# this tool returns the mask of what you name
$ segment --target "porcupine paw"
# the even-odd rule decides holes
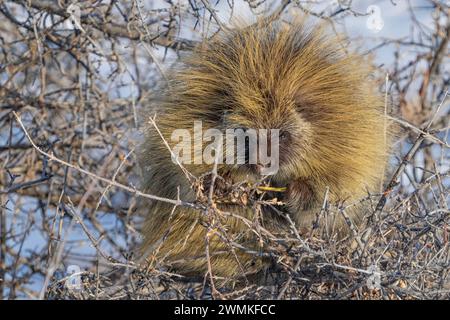
[[[306,180],[302,179],[297,179],[290,182],[287,187],[286,195],[284,200],[287,206],[289,211],[293,213],[296,213],[301,210],[307,210],[311,208],[313,204],[314,200],[314,196],[313,191],[311,187]]]

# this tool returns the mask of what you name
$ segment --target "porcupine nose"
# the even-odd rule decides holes
[[[248,142],[248,139],[246,139],[246,145],[245,154],[246,164],[248,164],[249,159],[251,159],[252,152],[256,153],[254,159],[256,159],[256,163],[249,165],[254,172],[259,175],[263,175],[267,170],[270,166],[270,164],[266,164],[262,163],[261,158],[261,152],[268,154],[266,155],[271,155],[272,149],[270,130],[267,130],[265,135],[258,135],[257,142],[256,146],[257,146],[256,150],[249,150],[251,149]]]

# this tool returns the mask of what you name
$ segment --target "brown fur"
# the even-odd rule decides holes
[[[201,46],[183,61],[182,67],[171,75],[169,84],[161,90],[152,112],[157,111],[157,124],[168,143],[173,129],[186,128],[192,132],[194,120],[201,120],[204,128],[278,128],[291,134],[287,141],[280,143],[281,170],[270,181],[275,186],[288,186],[285,199],[289,212],[299,228],[310,227],[321,205],[326,187],[330,189],[329,201],[354,201],[367,195],[367,190],[378,191],[386,156],[384,105],[383,100],[369,76],[371,71],[368,62],[358,54],[343,52],[338,43],[325,33],[323,27],[296,21],[290,25],[271,24],[267,25],[259,24],[226,32]],[[177,273],[203,275],[207,270],[205,255],[205,216],[201,212],[179,207],[174,210],[172,206],[162,202],[149,203],[144,229],[143,252],[152,251],[148,259],[154,263],[156,257],[171,264]],[[178,194],[182,200],[193,201],[195,196],[182,170],[171,161],[168,150],[155,130],[149,125],[141,151],[142,180],[146,191],[155,195],[176,199]],[[236,248],[232,251],[227,243],[216,234],[210,238],[211,265],[214,275],[229,277],[256,272],[264,265],[261,260]],[[222,224],[226,226],[229,239],[249,249],[258,249],[258,239],[240,220],[232,217],[221,217]],[[219,165],[219,174],[226,174],[234,183],[241,180],[256,181],[259,176],[247,166],[233,166]],[[240,206],[228,206],[221,209],[253,220],[254,210]],[[263,212],[264,227],[274,231],[285,221]],[[212,165],[186,165],[186,169],[198,176],[211,170]],[[360,208],[347,213],[357,222],[364,210]]]

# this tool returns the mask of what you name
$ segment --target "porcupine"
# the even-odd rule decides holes
[[[355,201],[378,189],[386,162],[390,139],[387,132],[383,98],[371,77],[372,67],[365,57],[342,47],[336,39],[328,34],[324,26],[310,23],[303,19],[289,24],[276,23],[258,23],[221,32],[212,39],[204,42],[183,60],[181,66],[170,74],[168,82],[159,92],[151,112],[157,114],[156,121],[159,132],[149,123],[141,149],[142,180],[145,191],[162,197],[192,201],[196,199],[195,191],[180,166],[171,160],[171,155],[160,134],[169,144],[172,130],[183,128],[192,133],[194,121],[201,121],[204,129],[210,128],[274,128],[279,129],[279,171],[270,177],[270,185],[288,188],[280,197],[286,205],[285,209],[299,229],[311,227],[322,205],[326,188],[329,188],[328,202]],[[248,251],[259,251],[258,238],[237,215],[252,221],[255,217],[254,209],[238,205],[217,205],[221,210],[232,214],[219,217],[223,230],[208,230],[208,216],[202,211],[157,201],[147,203],[142,252],[168,262],[176,272],[188,275],[204,275],[208,270],[205,247],[207,231],[209,240],[210,266],[215,276],[231,278],[260,271],[267,263]],[[252,182],[260,181],[259,166],[218,164],[218,174],[234,182],[244,180]],[[286,220],[268,210],[263,210],[262,224],[270,232],[286,226]],[[197,176],[210,172],[213,164],[185,164],[186,170]],[[346,212],[356,225],[365,211],[362,206],[354,206]],[[339,215],[336,225],[344,235],[349,229]]]

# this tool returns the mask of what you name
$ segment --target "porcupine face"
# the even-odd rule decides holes
[[[245,143],[245,164],[237,170],[243,170],[249,174],[257,175],[262,174],[261,168],[269,166],[261,162],[258,152],[261,152],[269,156],[276,157],[280,170],[284,172],[289,171],[289,167],[295,167],[295,163],[301,159],[301,152],[305,149],[310,133],[310,124],[302,118],[300,113],[296,110],[295,101],[287,101],[283,103],[279,103],[275,102],[275,95],[265,90],[256,90],[249,88],[247,92],[254,90],[254,96],[258,96],[253,103],[258,104],[251,110],[258,110],[257,113],[247,112],[231,112],[226,114],[224,119],[225,127],[240,130],[246,136]],[[248,141],[254,137],[256,142],[253,144]],[[277,139],[277,143],[273,144],[273,139]],[[250,134],[253,129],[254,136]],[[266,136],[260,132],[265,131]],[[277,132],[276,136],[274,133],[275,129]]]

